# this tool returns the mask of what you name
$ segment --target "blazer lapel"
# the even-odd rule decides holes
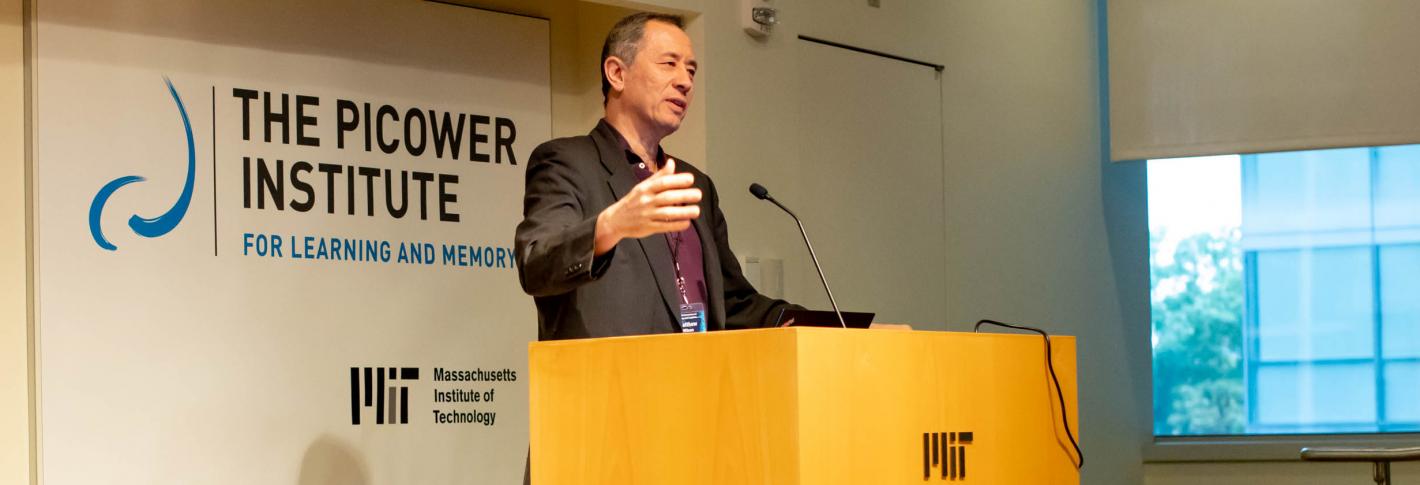
[[[674,262],[664,235],[654,235],[635,240],[640,246],[661,294],[663,302],[674,326],[678,331],[678,293],[674,284]],[[620,200],[639,182],[626,160],[617,142],[606,138],[599,130],[594,130],[591,135],[597,147],[602,164],[609,174],[608,185],[614,200]]]

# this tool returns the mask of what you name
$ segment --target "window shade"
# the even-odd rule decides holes
[[[1110,0],[1108,8],[1108,42],[1112,160],[1116,161],[1354,146],[1396,145],[1420,142],[1420,2],[1412,0]]]

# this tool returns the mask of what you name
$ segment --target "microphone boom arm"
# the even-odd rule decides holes
[[[832,306],[835,314],[842,328],[847,328],[846,323],[837,305],[835,300],[812,245],[807,235],[802,223],[795,213],[766,193],[762,198],[769,201],[787,213],[796,223],[810,254],[812,260]]]

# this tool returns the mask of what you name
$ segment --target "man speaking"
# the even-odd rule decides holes
[[[720,210],[715,186],[703,172],[661,150],[660,141],[678,129],[693,98],[697,60],[680,16],[638,12],[619,21],[607,35],[601,56],[604,117],[588,135],[550,140],[535,149],[527,166],[524,218],[515,231],[519,277],[524,290],[534,297],[539,315],[539,340],[700,331],[761,326],[777,318],[784,309],[800,307],[759,294],[745,279],[728,243],[727,224]]]

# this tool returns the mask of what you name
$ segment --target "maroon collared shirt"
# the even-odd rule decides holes
[[[662,235],[670,250],[679,273],[668,275],[674,278],[684,278],[684,300],[675,303],[706,303],[708,299],[703,256],[703,246],[695,225],[691,224],[688,228],[682,231]],[[625,138],[613,127],[607,124],[616,137],[638,181],[643,181],[653,175],[653,170],[640,157],[630,150]],[[668,158],[659,145],[656,156],[662,166]]]
[[[679,274],[674,277],[684,278],[684,300],[676,303],[705,303],[707,299],[707,291],[705,282],[703,258],[703,247],[694,223],[682,231],[662,235],[668,244]],[[627,151],[628,161],[633,164],[633,169],[638,179],[643,181],[654,174],[634,153]],[[665,163],[664,153],[657,154]]]

